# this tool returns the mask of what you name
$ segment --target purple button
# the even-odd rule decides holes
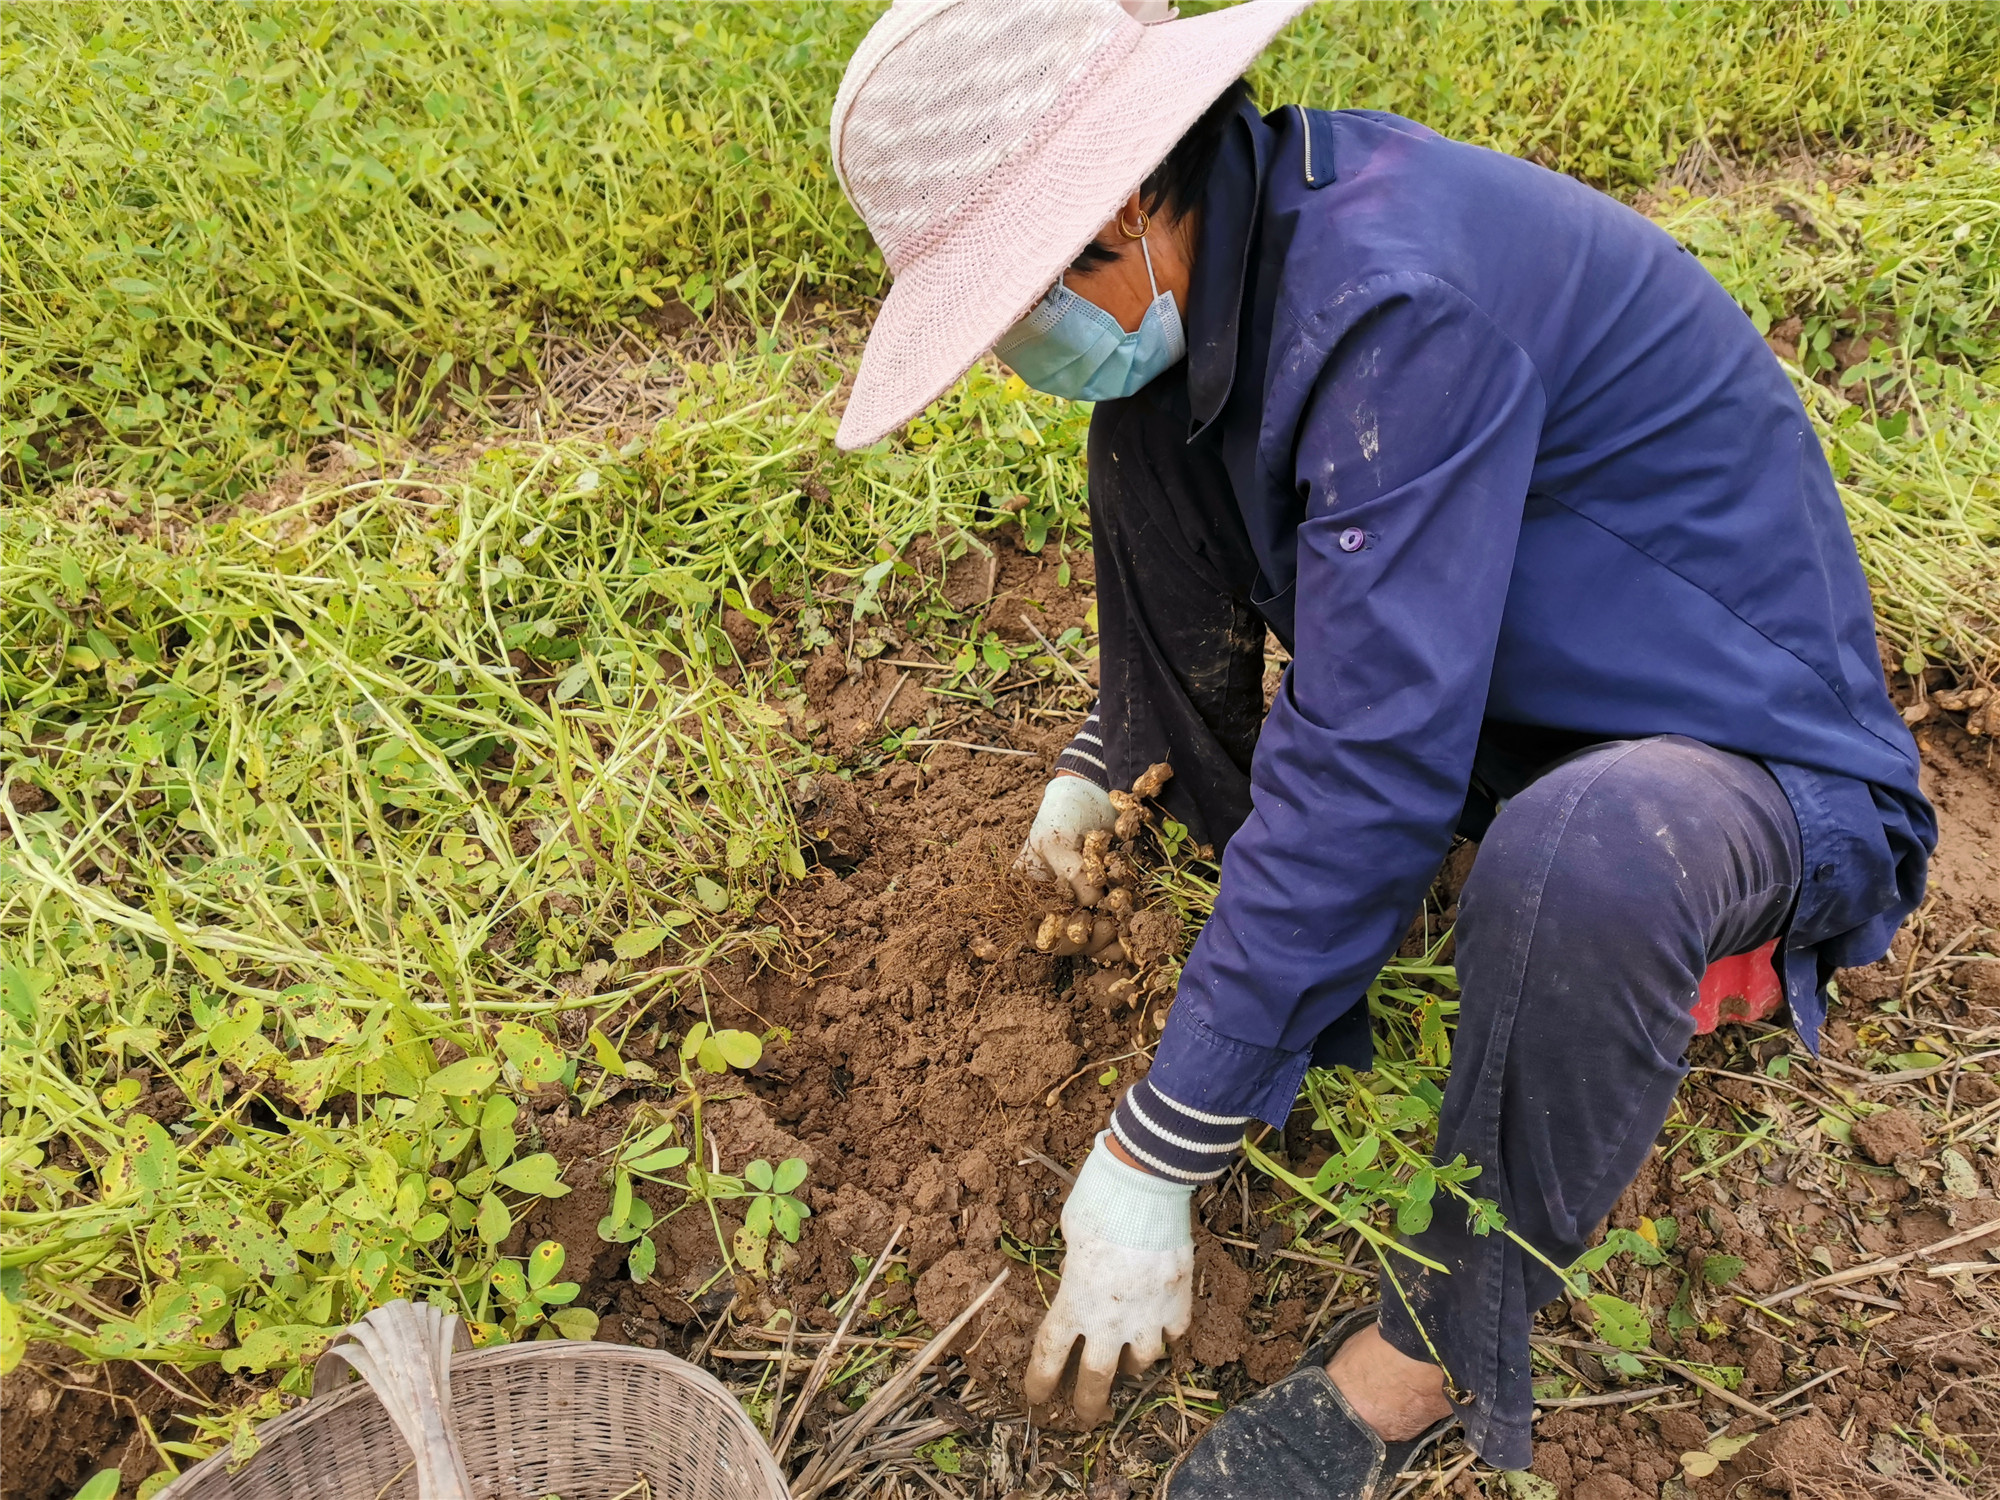
[[[1342,551],[1351,553],[1361,550],[1366,542],[1366,534],[1361,528],[1349,528],[1342,531],[1338,539],[1338,545]]]

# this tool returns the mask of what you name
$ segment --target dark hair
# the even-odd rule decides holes
[[[1165,159],[1145,178],[1140,187],[1140,198],[1148,214],[1164,214],[1170,221],[1182,218],[1200,204],[1225,133],[1241,105],[1253,99],[1248,80],[1240,77],[1229,85],[1177,142]],[[1079,275],[1117,259],[1117,252],[1092,241],[1067,268]]]

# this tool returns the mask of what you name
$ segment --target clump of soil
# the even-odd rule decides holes
[[[1024,1246],[1050,1243],[1069,1169],[1082,1160],[1121,1088],[1142,1074],[1157,1029],[1143,1010],[1122,943],[1155,960],[1180,942],[1178,918],[1134,909],[1135,876],[1118,885],[1123,913],[1047,910],[1052,888],[1009,870],[1048,773],[1048,762],[941,748],[914,779],[891,772],[853,777],[847,815],[868,820],[855,845],[868,851],[849,872],[784,896],[778,904],[795,940],[815,961],[810,977],[744,963],[715,971],[711,1004],[720,1020],[789,1028],[792,1040],[769,1049],[770,1072],[745,1080],[740,1097],[709,1115],[722,1167],[796,1154],[813,1167],[803,1194],[814,1215],[762,1298],[798,1310],[808,1326],[831,1326],[828,1308],[855,1280],[855,1259],[877,1253],[899,1212],[909,1216],[904,1258],[919,1313],[934,1328],[953,1318],[1009,1262],[1001,1249],[1003,1232]],[[1031,1275],[1018,1273],[966,1332],[964,1360],[978,1382],[1012,1397],[1044,1300]],[[1064,938],[1038,945],[1030,933],[1075,920],[1093,937],[1101,963]],[[712,1238],[696,1244],[687,1277],[711,1274],[718,1261]]]
[[[1880,1165],[1892,1165],[1899,1160],[1916,1158],[1922,1153],[1924,1145],[1924,1128],[1913,1115],[1902,1109],[1891,1109],[1855,1122],[1850,1133],[1853,1143],[1870,1161]]]

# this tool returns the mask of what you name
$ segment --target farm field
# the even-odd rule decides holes
[[[1138,837],[1126,966],[1104,971],[1036,949],[1048,895],[1007,872],[1054,758],[1092,701],[1096,630],[1082,449],[1089,416],[983,364],[903,434],[853,456],[832,447],[841,394],[886,274],[825,162],[825,120],[845,58],[879,9],[855,4],[24,4],[0,12],[0,1497],[147,1495],[304,1397],[318,1349],[368,1307],[405,1295],[456,1308],[482,1341],[595,1337],[681,1353],[729,1384],[805,1496],[1140,1496],[1227,1403],[1288,1371],[1326,1320],[1375,1296],[1381,1238],[1429,1210],[1427,1158],[1454,1010],[1449,928],[1471,851],[1457,851],[1371,1002],[1383,1060],[1370,1075],[1312,1073],[1294,1118],[1197,1203],[1197,1322],[1168,1369],[1121,1384],[1112,1425],[1023,1410],[1018,1375],[1059,1264],[1061,1195],[1118,1092],[1142,1074],[1216,872],[1169,824]],[[1533,1473],[1496,1475],[1450,1444],[1402,1492],[1591,1500],[2000,1495],[2000,1238],[2000,1024],[2000,29],[1978,3],[1363,3],[1309,12],[1252,75],[1260,101],[1379,107],[1573,174],[1647,212],[1704,260],[1789,365],[1832,461],[1873,589],[1891,690],[1917,734],[1944,830],[1929,899],[1880,966],[1844,974],[1822,1055],[1763,1026],[1708,1037],[1656,1153],[1535,1340],[1540,1416]],[[913,1380],[891,1378],[1007,1271],[958,1339]],[[1329,1198],[1329,1162],[1373,1174]]]

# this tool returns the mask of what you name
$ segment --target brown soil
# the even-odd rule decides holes
[[[1049,1162],[1072,1166],[1086,1153],[1120,1089],[1140,1075],[1156,1030],[1144,1010],[1086,999],[1100,970],[1082,955],[1059,959],[1034,950],[1035,919],[1053,906],[1049,889],[1008,872],[1066,729],[981,714],[950,737],[1030,754],[990,754],[942,744],[921,764],[896,763],[846,779],[820,774],[801,796],[825,866],[812,882],[770,903],[806,970],[739,961],[710,970],[707,1003],[717,1025],[787,1028],[792,1038],[767,1050],[768,1070],[720,1089],[703,1122],[723,1170],[796,1155],[812,1168],[802,1195],[814,1213],[770,1282],[721,1283],[704,1304],[698,1293],[722,1267],[715,1231],[704,1215],[680,1213],[659,1237],[658,1272],[646,1287],[618,1280],[623,1253],[610,1247],[589,1262],[606,1315],[604,1335],[668,1346],[734,1296],[734,1322],[763,1323],[779,1306],[797,1309],[806,1329],[834,1327],[831,1308],[888,1238],[899,1214],[908,1217],[897,1258],[908,1279],[891,1284],[878,1322],[902,1328],[909,1305],[932,1328],[951,1320],[1006,1265],[1016,1274],[963,1338],[965,1370],[994,1397],[1011,1401],[1044,1301],[1033,1272],[1001,1248],[1050,1245],[1067,1182]],[[984,612],[991,629],[1025,639],[1024,612],[1051,638],[1084,616],[1083,584],[1057,589],[1053,563],[1005,548],[996,570],[972,554],[945,581],[962,609],[997,596]],[[833,749],[881,737],[875,720],[893,677],[880,662],[843,676],[838,648],[816,659],[807,689]],[[1224,1363],[1246,1347],[1247,1275],[1211,1248],[1213,1270],[1193,1342]],[[587,1186],[538,1210],[522,1232],[570,1243],[572,1268],[606,1202],[603,1188]],[[562,1109],[542,1121],[543,1141],[565,1159],[596,1155],[616,1140],[627,1111],[617,1104],[576,1121]]]
[[[246,1383],[226,1376],[219,1366],[163,1371],[154,1377],[136,1363],[87,1364],[56,1345],[35,1344],[30,1346],[22,1363],[0,1383],[0,1496],[7,1500],[53,1500],[70,1494],[101,1468],[121,1469],[127,1494],[162,1465],[144,1427],[149,1424],[162,1441],[191,1437],[179,1415],[203,1403],[228,1407],[249,1400],[257,1393]]]
[[[0,1451],[4,1452],[4,1492],[9,1500],[41,1500],[70,1493],[99,1468],[116,1465],[139,1432],[134,1409],[157,1410],[166,1398],[133,1367],[121,1365],[64,1369],[61,1360],[67,1351],[36,1345],[27,1360],[0,1383]]]

